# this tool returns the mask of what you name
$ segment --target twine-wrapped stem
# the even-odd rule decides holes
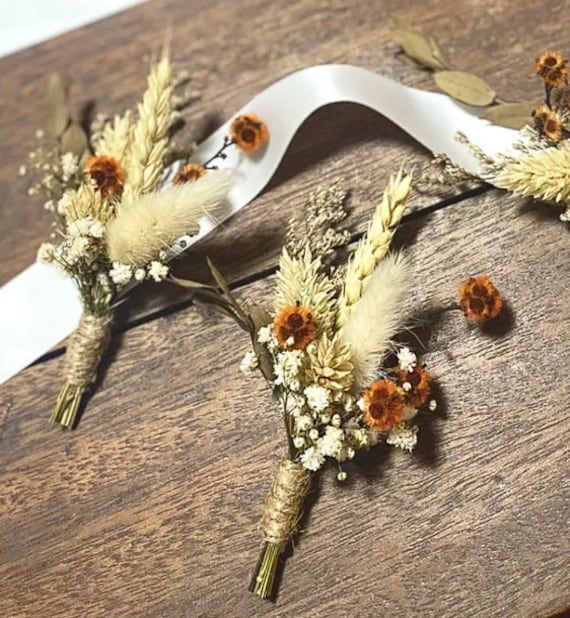
[[[280,464],[272,487],[267,499],[262,519],[261,526],[265,544],[260,562],[256,572],[252,589],[255,594],[263,598],[268,598],[272,596],[277,566],[280,555],[289,540],[295,532],[302,513],[304,501],[310,487],[310,472],[298,463],[288,460],[283,460]]]
[[[101,316],[84,313],[76,329],[69,338],[65,359],[65,381],[59,395],[51,416],[50,422],[56,422],[67,428],[73,427],[83,398],[90,385],[95,381],[100,360],[109,339],[112,318],[112,314],[109,312]]]

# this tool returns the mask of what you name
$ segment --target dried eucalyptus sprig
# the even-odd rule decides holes
[[[168,273],[169,248],[181,235],[194,235],[199,231],[199,218],[211,212],[223,199],[229,187],[228,173],[212,172],[198,182],[177,185],[158,191],[164,172],[174,108],[172,71],[168,54],[151,67],[147,87],[137,114],[127,112],[109,122],[102,122],[90,140],[69,117],[68,88],[61,78],[51,77],[48,90],[49,127],[56,144],[32,153],[31,160],[43,178],[29,190],[33,194],[41,194],[46,199],[45,208],[55,214],[55,243],[44,243],[39,249],[38,260],[53,263],[66,275],[72,278],[78,290],[83,307],[80,323],[69,339],[65,359],[65,379],[50,420],[68,428],[75,426],[79,409],[96,377],[99,364],[109,338],[114,308],[130,283],[147,279],[162,281]]]
[[[394,338],[402,323],[402,304],[410,282],[410,263],[402,254],[388,254],[390,242],[401,216],[411,183],[411,177],[400,172],[391,178],[380,205],[375,211],[367,233],[359,244],[350,263],[341,290],[337,289],[327,274],[330,249],[327,243],[319,244],[312,228],[302,252],[291,255],[284,247],[280,261],[273,306],[270,311],[251,304],[240,305],[218,271],[210,264],[216,286],[210,286],[171,277],[173,281],[192,289],[197,300],[211,304],[236,321],[251,337],[253,349],[246,354],[239,368],[245,373],[260,370],[280,409],[285,430],[286,454],[280,463],[262,515],[263,550],[252,584],[254,593],[266,599],[273,595],[277,565],[285,547],[296,532],[313,476],[329,459],[337,462],[339,482],[347,479],[341,463],[353,458],[358,450],[376,444],[383,435],[387,443],[411,451],[416,444],[418,428],[412,421],[422,406],[435,410],[435,402],[430,400],[430,376],[410,349],[395,347]],[[389,353],[395,353],[395,364],[381,368]],[[310,243],[324,251],[322,255],[311,251]]]
[[[530,102],[511,102],[502,100],[487,82],[473,73],[459,70],[447,59],[440,46],[433,37],[425,35],[413,27],[405,18],[395,17],[390,21],[390,33],[393,40],[403,49],[399,56],[408,63],[419,68],[432,71],[435,83],[441,90],[456,100],[469,105],[486,108],[484,117],[496,124],[510,128],[519,129],[530,122],[530,115],[537,104]]]

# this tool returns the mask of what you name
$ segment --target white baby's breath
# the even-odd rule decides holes
[[[303,466],[307,469],[311,471],[316,471],[322,466],[325,461],[325,458],[319,450],[313,446],[312,446],[307,449],[301,453],[300,457],[300,461]]]
[[[109,272],[109,276],[115,284],[120,286],[125,285],[131,280],[133,275],[132,268],[128,265],[115,262],[114,261],[112,269]]]
[[[388,434],[386,438],[386,443],[410,452],[413,450],[417,443],[417,439],[418,427],[415,425],[411,426],[405,421],[395,426]]]
[[[164,280],[168,274],[169,270],[168,266],[158,261],[152,261],[149,268],[148,273],[150,278],[152,278],[155,282],[159,282]]]
[[[259,362],[256,354],[252,351],[247,351],[244,356],[240,364],[240,370],[243,374],[247,374],[252,372],[259,366]]]
[[[315,384],[309,386],[304,389],[304,393],[307,399],[307,403],[311,409],[318,411],[323,411],[329,406],[330,402],[329,391],[321,386]]]
[[[415,354],[407,347],[403,347],[398,351],[397,356],[400,369],[410,372],[412,372],[415,367],[417,363],[417,358]]]

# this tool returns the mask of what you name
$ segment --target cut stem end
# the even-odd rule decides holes
[[[85,388],[73,385],[66,382],[60,391],[54,408],[50,418],[50,423],[59,423],[63,428],[72,429],[76,422],[77,414],[81,405],[83,397],[85,393]]]
[[[258,596],[264,599],[268,599],[272,597],[274,589],[275,577],[280,554],[282,549],[282,545],[268,542],[265,545],[260,563],[256,573],[252,591]]]

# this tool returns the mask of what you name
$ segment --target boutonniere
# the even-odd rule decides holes
[[[235,147],[246,155],[258,149],[268,140],[268,128],[254,114],[237,117],[219,151],[206,162],[188,162],[189,152],[176,150],[172,136],[179,123],[180,97],[174,94],[176,85],[167,53],[150,69],[147,88],[136,112],[129,111],[111,120],[97,120],[88,136],[69,114],[67,83],[57,76],[50,78],[48,96],[50,142],[42,131],[38,136],[42,145],[30,155],[29,168],[40,177],[28,192],[45,198],[44,207],[55,215],[53,241],[42,244],[38,252],[38,260],[52,263],[75,282],[84,309],[79,325],[69,338],[65,358],[64,381],[50,420],[70,429],[76,424],[78,412],[95,380],[99,364],[110,336],[114,310],[134,283],[146,280],[162,283],[169,273],[169,261],[184,249],[186,239],[199,233],[201,217],[210,215],[223,200],[230,186],[230,174],[217,170],[217,161],[224,159],[228,148]],[[182,157],[185,161],[170,182],[168,165]]]
[[[416,444],[418,429],[414,419],[422,407],[435,409],[435,401],[430,400],[431,386],[430,374],[409,347],[398,347],[393,339],[402,326],[403,302],[411,280],[411,265],[403,253],[389,254],[391,241],[402,214],[411,186],[411,177],[401,172],[392,177],[365,235],[344,267],[332,268],[330,259],[336,245],[347,245],[349,235],[334,226],[343,218],[342,195],[337,189],[311,197],[302,229],[295,223],[287,235],[288,245],[281,254],[273,303],[270,308],[238,303],[218,271],[210,265],[218,286],[202,286],[193,282],[176,281],[195,290],[196,299],[213,305],[232,317],[251,336],[252,350],[247,352],[241,364],[243,373],[260,371],[266,382],[282,419],[285,455],[279,464],[261,518],[263,550],[252,584],[254,593],[265,598],[272,596],[279,557],[296,531],[313,476],[329,462],[336,465],[338,481],[347,479],[343,463],[353,458],[360,449],[368,449],[384,438],[389,444],[411,451]]]
[[[420,181],[426,188],[464,183],[485,181],[514,194],[560,205],[565,209],[560,215],[561,221],[570,222],[570,103],[569,72],[568,61],[558,51],[545,51],[534,59],[533,70],[544,86],[544,99],[542,105],[532,101],[506,102],[482,79],[473,73],[457,70],[446,57],[434,38],[423,34],[403,18],[393,18],[390,29],[393,38],[402,49],[402,59],[411,64],[431,72],[437,86],[448,95],[461,103],[477,107],[484,118],[495,124],[518,130],[519,135],[510,152],[505,152],[490,156],[469,141],[465,135],[458,134],[459,141],[464,142],[478,160],[480,172],[476,175],[467,172],[453,163],[446,155],[436,153],[433,168]]]

